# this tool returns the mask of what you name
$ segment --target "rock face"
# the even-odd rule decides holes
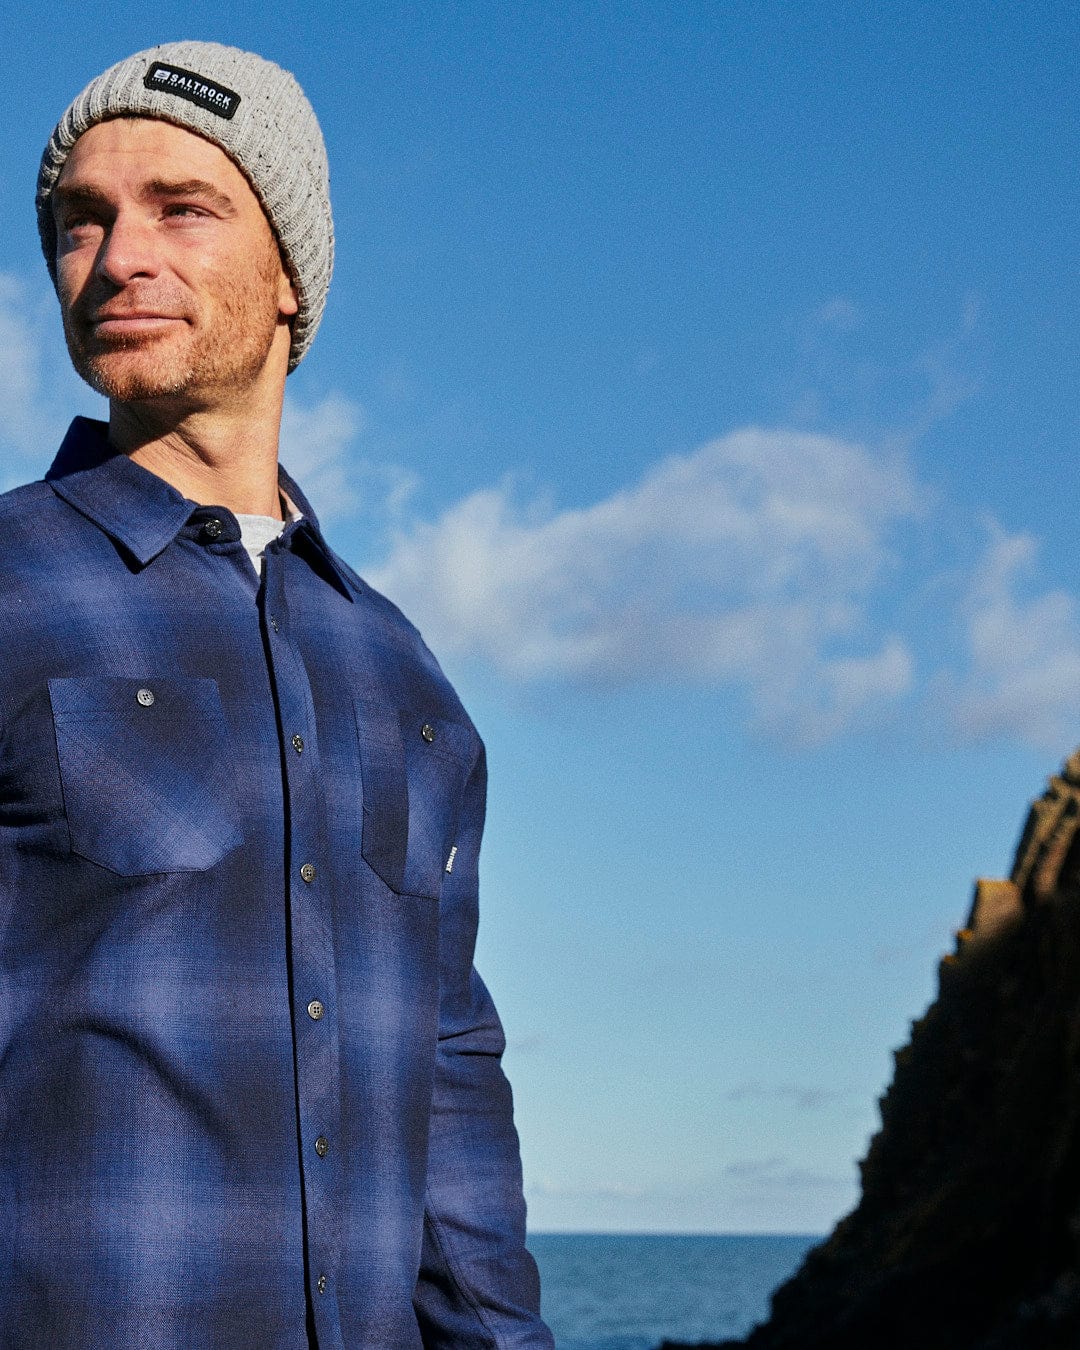
[[[967,925],[958,933],[956,950],[941,961],[939,995],[896,1057],[895,1078],[881,1102],[882,1127],[861,1166],[862,1196],[857,1207],[774,1296],[771,1317],[744,1341],[723,1344],[754,1350],[1074,1350],[1080,1345],[1080,750],[1030,810],[1009,881],[978,881]]]

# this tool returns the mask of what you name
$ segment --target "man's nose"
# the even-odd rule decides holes
[[[160,267],[159,244],[152,222],[136,213],[122,211],[117,213],[105,231],[95,261],[95,274],[114,285],[122,286],[137,278],[156,275]]]

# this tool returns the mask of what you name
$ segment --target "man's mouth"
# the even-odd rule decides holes
[[[178,316],[150,311],[126,311],[121,313],[100,312],[90,317],[89,326],[93,336],[100,338],[122,338],[127,339],[147,335],[156,335],[172,325],[185,323],[183,319]]]

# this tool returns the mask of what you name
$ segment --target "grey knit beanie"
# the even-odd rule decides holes
[[[60,119],[43,154],[38,178],[36,202],[42,247],[55,284],[57,239],[49,196],[78,137],[96,123],[120,116],[156,117],[192,131],[217,144],[246,174],[275,232],[299,294],[299,309],[294,321],[289,369],[296,367],[313,339],[323,312],[333,264],[334,245],[327,158],[323,138],[313,109],[292,74],[252,53],[210,42],[185,41],[162,44],[130,56],[91,81]]]

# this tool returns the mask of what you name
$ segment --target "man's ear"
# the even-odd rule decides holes
[[[280,267],[278,302],[279,317],[291,322],[299,311],[299,301],[298,290],[285,254],[279,241],[274,240],[277,244],[277,250]]]
[[[283,267],[279,289],[279,315],[287,319],[293,319],[299,310],[299,300],[296,286]]]

